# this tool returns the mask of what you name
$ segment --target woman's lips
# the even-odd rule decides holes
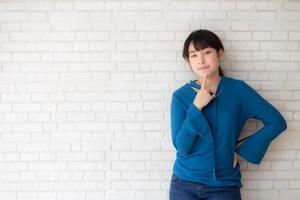
[[[210,66],[204,66],[206,67],[201,67],[197,69],[199,70],[203,70],[208,68]]]

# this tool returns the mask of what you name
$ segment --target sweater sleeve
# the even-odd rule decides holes
[[[272,140],[285,130],[287,127],[286,121],[277,109],[272,105],[268,102],[251,87],[242,80],[243,104],[243,109],[242,114],[246,120],[250,118],[261,120],[264,126],[260,129],[248,137],[236,150],[237,153],[246,160],[254,164],[259,164],[262,160]]]
[[[203,139],[209,142],[213,142],[211,131],[208,123],[206,119],[200,110],[192,102],[186,111],[182,103],[177,96],[173,93],[171,104],[171,124],[172,140],[173,144],[180,156],[188,155],[190,152],[196,140],[197,134]]]

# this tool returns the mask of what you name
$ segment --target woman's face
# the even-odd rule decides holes
[[[197,51],[194,47],[193,43],[191,42],[188,49],[189,53],[189,62],[193,71],[197,76],[202,77],[206,75],[207,77],[212,76],[218,75],[219,73],[219,64],[222,59],[223,61],[224,56],[224,52],[221,48],[218,53],[215,48],[210,47]]]

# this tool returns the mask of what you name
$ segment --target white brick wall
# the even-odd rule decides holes
[[[203,28],[209,29],[217,33],[224,42],[226,58],[222,65],[226,75],[247,81],[278,108],[288,121],[288,130],[272,144],[261,165],[257,166],[241,161],[244,187],[242,191],[244,200],[295,200],[300,196],[300,77],[299,49],[300,31],[300,1],[284,0],[226,0],[194,1],[166,0],[162,1],[142,0],[121,1],[81,0],[34,0],[20,1],[0,0],[0,7],[0,169],[0,199],[11,200],[122,200],[167,200],[171,170],[175,155],[170,138],[169,110],[171,94],[173,90],[194,77],[181,55],[184,40],[192,30]],[[245,127],[245,134],[259,128],[258,124],[250,121]]]

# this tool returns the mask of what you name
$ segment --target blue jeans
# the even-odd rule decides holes
[[[173,173],[171,180],[169,194],[169,199],[172,200],[241,200],[241,198],[240,187],[236,186],[212,186],[200,183],[192,182],[183,180],[175,175]]]

